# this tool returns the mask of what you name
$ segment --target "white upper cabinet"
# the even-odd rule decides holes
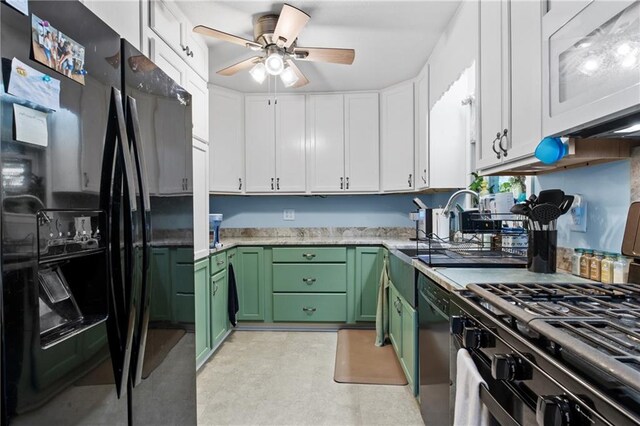
[[[210,184],[209,188],[211,192],[234,193],[241,193],[244,188],[244,109],[243,94],[233,91],[213,86],[209,89],[210,107],[210,147],[209,151],[210,159]]]
[[[501,0],[501,1],[480,2],[480,139],[477,151],[477,169],[486,170],[517,159],[532,155],[536,146],[542,138],[542,74],[541,33],[543,2]]]
[[[363,93],[361,94],[350,94],[344,95],[345,151],[345,190],[353,192],[377,192],[379,188],[379,171],[380,167],[379,156],[379,93]]]
[[[278,97],[275,106],[276,164],[276,191],[287,192],[306,192],[305,141],[305,95],[288,95]]]
[[[192,111],[193,133],[193,137],[203,142],[208,143],[209,139],[209,99],[207,83],[198,74],[187,68],[186,77],[185,88],[192,96]]]
[[[82,0],[85,6],[101,19],[122,37],[126,39],[137,48],[141,50],[141,27],[140,0],[133,0],[118,2],[116,7],[113,1],[107,0]]]
[[[381,91],[381,167],[382,190],[386,192],[395,191],[411,191],[414,187],[414,93],[413,82],[409,81]]]
[[[562,134],[566,131],[609,116],[623,114],[640,104],[640,61],[636,44],[640,28],[640,2],[632,0],[611,1],[607,0],[575,0],[577,1],[556,2],[543,19],[542,36],[544,89],[543,94],[543,135]]]
[[[345,175],[344,122],[344,96],[339,94],[329,95],[312,95],[307,98],[307,129],[309,141],[308,161],[309,171],[309,190],[314,193],[339,192],[345,190]]]
[[[284,95],[277,98],[257,96],[245,96],[245,139],[246,193],[288,192],[289,193],[302,192],[306,191],[305,140],[305,101],[303,95]]]
[[[428,64],[416,80],[414,86],[415,118],[415,166],[416,180],[415,187],[419,190],[424,189],[429,187],[429,94],[429,83]]]
[[[192,179],[193,183],[193,213],[194,221],[193,225],[194,247],[194,252],[195,260],[208,257],[209,253],[209,225],[208,221],[209,207],[209,191],[208,187],[209,179],[209,149],[208,145],[198,140],[194,140],[192,145],[193,173]]]
[[[275,190],[275,105],[267,96],[245,96],[245,141],[246,189],[247,193],[271,192]]]
[[[149,47],[150,59],[164,72],[177,83],[184,87],[186,84],[188,71],[184,63],[181,59],[163,40],[156,37],[149,37]]]
[[[172,50],[174,50],[185,63],[194,70],[204,79],[208,80],[208,50],[204,42],[199,35],[193,33],[193,24],[189,22],[178,8],[175,1],[161,0],[149,0],[149,28],[164,41]]]

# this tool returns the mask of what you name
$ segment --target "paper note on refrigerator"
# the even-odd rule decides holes
[[[22,106],[18,104],[14,104],[14,117],[16,133],[14,138],[18,141],[28,143],[45,147],[48,146],[48,138],[47,113]]]
[[[23,99],[48,109],[59,110],[60,86],[60,81],[36,70],[17,59],[13,58],[11,65],[11,70],[9,83],[7,92],[12,95]]]

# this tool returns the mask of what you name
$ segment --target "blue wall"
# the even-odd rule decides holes
[[[222,228],[267,228],[290,227],[412,227],[415,223],[409,220],[408,213],[416,208],[412,201],[416,195],[337,195],[324,197],[316,196],[210,196],[210,212],[224,214]],[[449,197],[449,192],[417,196],[430,207],[438,207],[445,204]],[[295,209],[295,221],[283,221],[283,209]]]
[[[617,162],[575,169],[538,176],[533,179],[533,188],[536,193],[543,189],[560,188],[568,194],[582,194],[588,202],[587,233],[569,231],[570,214],[561,217],[558,222],[558,246],[574,248],[579,247],[597,249],[616,252],[620,252],[628,208],[630,204],[631,191],[630,186],[630,159]]]

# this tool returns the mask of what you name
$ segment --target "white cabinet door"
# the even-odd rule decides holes
[[[176,6],[165,0],[149,0],[149,25],[151,29],[176,51],[180,51],[183,45],[183,24],[182,17],[175,8]]]
[[[192,70],[188,69],[186,75],[186,89],[192,96],[192,110],[193,132],[193,137],[205,143],[209,143],[209,100],[207,84],[201,77]]]
[[[195,259],[206,258],[209,254],[209,228],[208,224],[209,204],[209,192],[208,188],[209,176],[209,149],[208,145],[194,138],[192,147],[193,169],[193,225],[194,247],[194,255]]]
[[[500,152],[499,145],[499,135],[503,130],[503,83],[510,77],[503,72],[503,44],[502,23],[503,5],[501,1],[488,1],[480,3],[480,88],[479,92],[480,100],[480,142],[477,148],[477,168],[482,169],[497,165],[502,162],[502,153],[498,156],[494,150]]]
[[[319,193],[330,192],[339,192],[345,189],[344,156],[344,129],[343,96],[339,94],[331,95],[312,95],[307,98],[307,129],[309,141],[308,161],[309,167],[310,191]]]
[[[137,48],[140,49],[141,45],[141,17],[140,0],[135,0],[123,1],[116,3],[110,0],[82,0],[83,3],[96,15],[101,19],[122,37],[126,39]]]
[[[382,138],[381,142],[382,186],[382,191],[406,191],[414,188],[414,103],[413,82],[406,82],[381,92],[381,121]]]
[[[208,50],[206,44],[199,35],[193,33],[193,27],[190,23],[185,23],[186,43],[188,50],[183,50],[183,56],[185,60],[203,79],[208,80]]]
[[[283,192],[306,192],[306,170],[305,153],[306,149],[305,130],[305,95],[292,95],[290,96],[280,96],[277,100],[275,111],[275,132],[276,148],[275,152],[276,164],[276,190]]]
[[[415,138],[415,158],[416,189],[423,189],[429,187],[429,126],[429,70],[427,65],[420,76],[416,79],[414,87],[415,95]]]
[[[175,143],[176,140],[184,140],[184,128],[177,128],[172,121],[167,119],[176,113],[176,109],[174,100],[167,98],[162,98],[158,97],[154,117],[154,131],[157,141],[158,155],[161,169],[159,175],[159,192],[162,194],[181,194],[188,190],[185,186],[186,181],[192,181],[189,170],[185,167],[192,162],[187,161],[187,154],[191,154],[191,147],[182,145]]]
[[[244,120],[243,95],[240,93],[212,86],[209,91],[210,105],[210,188],[211,192],[241,193],[244,188]]]
[[[172,79],[179,84],[184,87],[187,79],[187,70],[186,65],[178,55],[165,43],[161,39],[153,37],[149,38],[150,59],[163,71]]]
[[[275,105],[265,96],[246,96],[245,101],[245,154],[246,176],[246,192],[270,192],[275,190],[275,117]]]
[[[364,93],[362,94],[349,94],[344,96],[345,114],[344,118],[345,124],[345,190],[355,192],[377,192],[379,188],[379,172],[380,168],[379,157],[379,95],[375,93]]]
[[[509,146],[506,161],[533,154],[537,145],[542,138],[542,54],[541,37],[543,4],[539,2],[519,1],[510,1],[510,66],[511,118],[509,127]]]

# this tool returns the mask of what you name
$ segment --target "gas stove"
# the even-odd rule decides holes
[[[503,424],[573,425],[578,424],[640,424],[640,285],[632,284],[617,285],[556,283],[552,284],[514,283],[510,284],[472,284],[464,291],[453,296],[452,334],[459,347],[468,349],[488,385],[489,392],[481,393],[496,418]]]

